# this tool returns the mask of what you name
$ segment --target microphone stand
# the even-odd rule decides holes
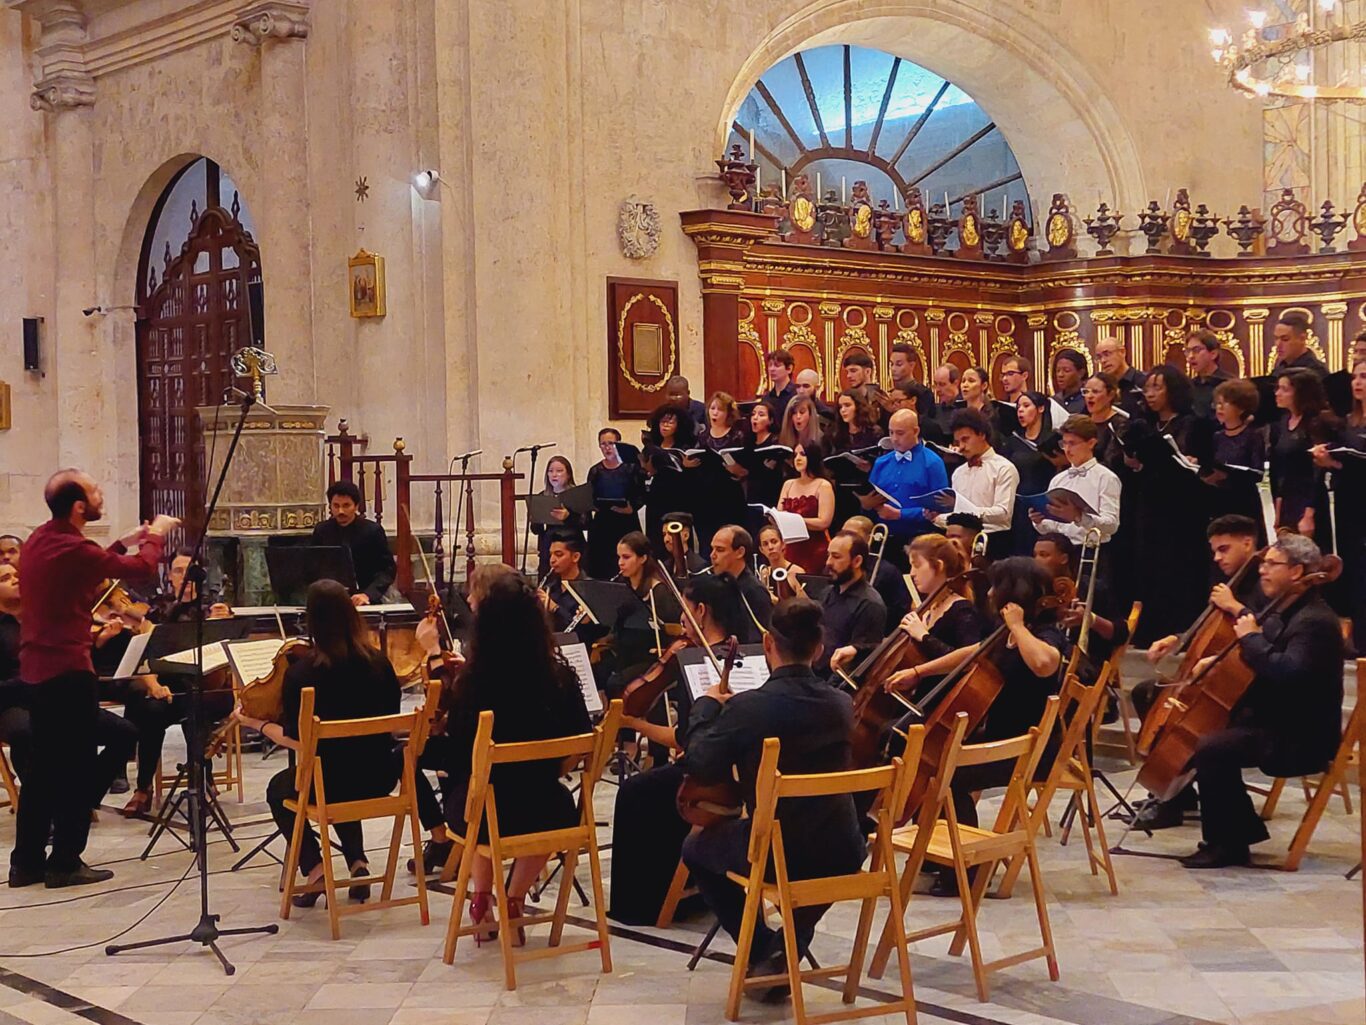
[[[450,568],[447,579],[448,593],[455,585],[456,553],[465,546],[456,544],[455,537],[459,536],[461,518],[466,500],[473,506],[473,482],[466,478],[461,488],[454,517],[450,521],[449,528],[453,536],[447,546],[452,552]],[[456,461],[460,461],[460,475],[468,478],[468,469],[472,454],[466,454],[454,458],[451,463],[452,467]]]
[[[530,488],[534,487],[536,464],[541,446],[534,445],[530,447],[530,468],[528,476],[528,490],[526,496],[526,516],[520,566],[520,572],[525,576],[531,529],[529,499],[532,493]]]
[[[228,929],[218,928],[219,915],[210,913],[207,856],[207,827],[208,781],[204,774],[203,695],[204,671],[203,667],[204,627],[207,600],[205,550],[208,526],[212,519],[248,415],[260,396],[260,363],[252,361],[253,388],[242,397],[241,412],[204,516],[203,526],[177,600],[183,599],[191,581],[195,586],[194,618],[196,641],[195,673],[189,679],[189,705],[187,747],[189,784],[187,793],[190,842],[198,866],[200,897],[200,919],[191,932],[127,944],[112,944],[105,947],[106,955],[184,942],[195,942],[210,949],[217,957],[227,975],[235,975],[235,967],[224,955],[216,941],[225,936],[278,933],[278,924]]]

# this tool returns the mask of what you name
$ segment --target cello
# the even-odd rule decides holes
[[[680,817],[691,825],[706,828],[740,817],[743,810],[743,796],[735,779],[712,784],[702,784],[685,775],[676,794],[675,803]],[[729,693],[729,679],[732,668],[738,663],[738,639],[732,636],[728,639],[717,684],[721,693]]]
[[[1136,750],[1146,757],[1150,752],[1156,739],[1171,717],[1183,704],[1183,696],[1196,674],[1196,667],[1205,658],[1223,651],[1236,641],[1233,616],[1211,602],[1181,638],[1179,643],[1182,659],[1175,678],[1159,680],[1159,687],[1170,691],[1164,699],[1154,703],[1145,717],[1136,741]],[[1249,573],[1254,571],[1268,550],[1264,548],[1254,554],[1226,583],[1235,592]]]
[[[1226,727],[1234,710],[1253,682],[1255,675],[1242,658],[1238,640],[1235,634],[1188,682],[1179,701],[1169,697],[1170,712],[1137,776],[1137,782],[1145,787],[1160,801],[1169,801],[1182,791],[1194,775],[1188,764],[1201,738],[1207,734]],[[1291,606],[1310,590],[1330,583],[1341,574],[1342,560],[1332,555],[1324,557],[1317,571],[1306,573],[1256,617],[1258,624]]]

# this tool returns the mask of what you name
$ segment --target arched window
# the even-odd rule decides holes
[[[731,140],[747,152],[751,130],[763,187],[805,171],[814,185],[820,175],[820,199],[850,188],[855,180],[866,180],[874,203],[918,185],[928,206],[948,200],[950,212],[960,212],[963,197],[978,194],[982,212],[1007,214],[1013,200],[1030,200],[1015,154],[993,121],[972,98],[952,83],[917,65],[882,51],[838,44],[798,52],[769,68],[743,102],[733,119]]]

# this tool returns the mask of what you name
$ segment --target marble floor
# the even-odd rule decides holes
[[[93,832],[87,860],[116,870],[110,884],[78,891],[5,890],[0,898],[0,1024],[243,1025],[285,1021],[308,1025],[697,1025],[722,1021],[731,946],[723,936],[692,974],[686,970],[687,953],[709,922],[683,922],[671,930],[614,928],[614,974],[601,977],[592,952],[521,966],[517,991],[504,992],[497,946],[462,945],[454,967],[441,964],[439,952],[452,900],[433,892],[431,925],[422,928],[412,907],[343,920],[343,939],[331,942],[324,907],[295,912],[275,936],[227,938],[222,947],[238,971],[227,977],[211,954],[187,943],[108,958],[103,945],[123,929],[129,942],[184,931],[197,921],[200,898],[188,855],[168,838],[144,862],[145,824],[126,822],[107,808]],[[1124,838],[1125,854],[1115,856],[1121,894],[1114,896],[1088,872],[1080,840],[1041,839],[1041,854],[1061,970],[1061,981],[1051,984],[1040,960],[995,974],[990,1003],[976,1001],[968,960],[947,956],[947,937],[923,942],[912,950],[920,1022],[971,1025],[1193,1025],[1204,1022],[1256,1025],[1360,1025],[1364,1020],[1361,884],[1343,876],[1358,861],[1358,821],[1335,799],[1298,874],[1274,871],[1305,805],[1297,788],[1290,788],[1272,825],[1273,839],[1256,850],[1257,869],[1193,873],[1159,856],[1186,853],[1199,837],[1195,826]],[[276,863],[261,855],[239,873],[229,870],[237,857],[217,835],[211,849],[211,904],[226,928],[277,922]],[[1011,901],[987,901],[981,919],[987,957],[1032,944],[1037,937],[1027,887],[1022,883]],[[283,760],[248,755],[247,802],[224,804],[245,850],[272,831],[260,795]],[[837,963],[855,926],[853,904],[827,914],[812,949],[823,964]],[[909,915],[912,925],[951,917],[957,904],[918,896]],[[745,1003],[744,1021],[789,1020],[790,1007]],[[839,1002],[836,993],[809,989],[808,1004],[813,1013]],[[891,993],[893,974],[867,983],[864,1001]],[[1112,778],[1121,792],[1130,785],[1133,770],[1114,762]],[[13,818],[0,810],[0,847],[12,842]],[[613,787],[600,787],[601,817],[610,816]],[[374,828],[366,838],[378,850],[387,840]],[[1111,843],[1118,840],[1123,826],[1111,822]]]

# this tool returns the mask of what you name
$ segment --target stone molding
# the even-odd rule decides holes
[[[30,15],[43,27],[36,53],[40,70],[30,102],[36,111],[55,112],[92,105],[96,98],[96,83],[101,76],[143,64],[226,35],[256,47],[268,39],[282,41],[307,38],[312,0],[191,0],[172,14],[152,18],[99,35],[100,20],[89,18],[82,0],[3,0],[5,9]]]

